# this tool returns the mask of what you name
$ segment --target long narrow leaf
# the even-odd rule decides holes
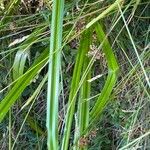
[[[86,27],[87,29],[93,25],[101,19],[107,16],[108,14],[109,13],[118,7],[118,2],[120,4],[125,0],[117,0],[104,11],[98,16],[95,18],[90,22],[86,25]]]
[[[58,105],[59,87],[60,70],[61,64],[61,54],[62,36],[63,18],[63,14],[64,0],[55,0],[54,2],[53,0],[53,5],[51,27],[50,49],[49,66],[48,80],[47,99],[47,130],[48,134],[47,141],[47,145],[49,150],[57,150],[58,148]]]
[[[85,79],[81,88],[81,92],[79,102],[79,117],[78,115],[79,121],[79,137],[81,137],[81,136],[87,127],[88,127],[89,123],[89,99],[88,101],[89,97],[90,99],[91,83],[87,81],[91,78],[91,69],[88,73],[88,74]],[[85,71],[89,63],[89,58],[87,57],[85,57],[84,61],[83,72]],[[87,150],[87,145],[86,145],[82,147],[82,145],[80,148],[80,139],[78,145],[78,146],[80,150]],[[89,44],[89,49],[90,47],[90,42]],[[86,134],[85,137],[86,139]]]
[[[108,74],[106,82],[102,91],[96,103],[90,113],[90,121],[93,122],[99,115],[104,109],[105,108],[107,103],[109,102],[109,98],[115,84],[117,79],[118,65],[118,64],[114,55],[113,51],[109,42],[107,38],[106,39],[106,35],[103,30],[100,24],[97,24],[96,26],[96,30],[97,36],[99,40],[103,45],[102,46],[103,51],[105,54],[106,59],[108,64]]]
[[[77,57],[73,74],[73,76],[72,80],[70,93],[69,98],[67,112],[65,120],[65,125],[64,134],[63,138],[62,145],[61,149],[64,150],[68,150],[68,146],[69,142],[70,134],[73,118],[75,107],[76,101],[76,97],[75,97],[78,87],[80,80],[81,72],[83,67],[84,59],[84,58],[88,56],[86,56],[87,52],[89,49],[89,44],[91,40],[91,30],[87,30],[87,31],[83,33],[82,38],[80,42],[80,46],[78,52]]]
[[[12,88],[5,97],[0,103],[0,122],[2,121],[9,110],[10,108],[21,95],[25,88],[28,86],[35,76],[46,63],[48,59],[48,49],[46,49],[38,58],[25,74],[17,80],[17,81]]]

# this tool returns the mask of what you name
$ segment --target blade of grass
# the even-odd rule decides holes
[[[37,88],[31,96],[23,106],[21,107],[20,111],[21,111],[26,107],[33,101],[36,99],[37,99],[37,97],[41,92],[44,85],[47,80],[48,76],[48,74],[46,74],[40,83]],[[30,126],[30,128],[34,130],[34,132],[35,130],[37,134],[44,136],[46,136],[46,133],[42,130],[38,124],[37,122],[36,124],[36,122],[29,114],[26,120],[27,122]],[[24,115],[25,117],[25,112]]]
[[[78,52],[74,69],[73,74],[73,76],[71,85],[71,89],[70,91],[68,105],[67,112],[65,120],[65,125],[63,138],[62,145],[61,149],[64,150],[68,150],[69,144],[70,133],[73,119],[74,111],[75,110],[76,98],[74,98],[75,93],[76,95],[76,90],[78,89],[78,85],[80,81],[80,77],[83,66],[84,60],[86,56],[87,52],[89,49],[89,44],[91,40],[91,32],[92,31],[88,30],[83,33],[80,43],[80,46]]]
[[[113,53],[113,51],[109,42],[100,24],[97,24],[96,27],[96,33],[99,41],[103,43],[102,48],[106,58],[108,65],[108,75],[106,81],[106,82],[102,91],[98,99],[95,104],[90,113],[90,121],[92,122],[96,120],[96,119],[104,109],[109,101],[109,97],[112,91],[117,79],[117,73],[119,68],[115,57]]]
[[[117,0],[105,10],[97,17],[95,18],[86,25],[86,27],[87,29],[97,22],[101,19],[107,16],[107,14],[108,14],[112,11],[117,8],[119,2],[120,5],[124,0]]]
[[[91,88],[90,90],[91,83],[87,81],[91,78],[91,70],[90,70],[87,75],[84,82],[83,83],[83,84],[81,88],[81,92],[79,100],[79,111],[78,109],[79,115],[79,134],[80,138],[86,128],[88,127],[89,123],[89,102],[90,101],[86,100],[90,98],[90,94]],[[85,71],[89,63],[90,62],[88,57],[85,57],[84,62],[83,71]],[[79,148],[79,150],[87,150],[87,145],[84,146]],[[80,145],[80,141],[79,140],[78,146]],[[89,42],[89,46],[90,48],[90,44]],[[86,138],[86,135],[85,136]]]
[[[30,106],[26,115],[24,113],[25,116],[20,128],[18,132],[12,145],[12,146],[11,150],[14,150],[14,148],[18,140],[20,134],[27,119],[29,115],[29,112],[30,114],[32,107],[33,109],[33,104],[34,104],[36,99],[34,99],[34,100]]]
[[[11,108],[9,111],[9,150],[11,150],[12,143],[12,139],[11,134],[12,136],[12,129],[11,131],[12,127],[12,117]]]
[[[107,77],[107,79],[104,87],[101,93],[96,102],[96,103],[90,113],[90,123],[93,123],[102,112],[105,108],[108,102],[109,102],[109,98],[112,91],[115,83],[116,83],[116,79],[117,77],[115,73],[112,72],[111,71]]]
[[[130,39],[133,47],[135,51],[137,58],[140,64],[142,70],[145,77],[145,79],[149,88],[150,88],[150,82],[148,76],[146,72],[143,64],[141,60],[136,47],[133,39],[129,29],[128,26],[127,22],[126,21],[122,11],[119,3],[117,3],[119,8],[119,10],[121,14],[122,19],[125,25],[127,31]]]
[[[150,134],[150,132],[149,129],[146,133],[133,140],[133,141],[126,145],[118,149],[120,150],[124,150],[131,149],[128,147],[133,145],[137,142],[141,140],[147,136],[149,136]]]
[[[17,81],[12,88],[0,103],[0,122],[2,122],[2,121],[9,110],[11,106],[12,106],[22,93],[24,90],[30,83],[38,72],[44,67],[47,62],[48,58],[47,55],[48,57],[48,49],[46,49],[36,60],[34,63],[24,75],[17,79]]]
[[[21,107],[21,110],[28,106],[38,94],[39,94],[43,87],[48,78],[48,74],[46,74],[42,81],[41,81],[39,85],[34,92],[30,98],[29,97],[25,104]]]
[[[58,148],[58,107],[59,89],[60,89],[59,86],[61,63],[61,54],[62,40],[62,36],[63,18],[64,0],[55,0],[54,2],[53,0],[52,18],[51,25],[51,29],[50,48],[49,67],[48,80],[47,99],[47,118],[46,122],[47,130],[48,134],[47,141],[48,150],[57,150]]]
[[[24,51],[20,50],[16,53],[16,54],[13,66],[13,80],[15,80],[23,74],[26,60],[29,55],[29,50]]]

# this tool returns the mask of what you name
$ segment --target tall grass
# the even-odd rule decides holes
[[[5,68],[5,64],[9,69],[6,78],[8,81],[7,85],[0,91],[3,95],[0,101],[0,121],[1,125],[6,125],[4,118],[7,120],[7,114],[9,111],[9,142],[8,146],[10,150],[15,149],[17,142],[26,122],[30,129],[36,132],[36,138],[39,143],[44,143],[46,140],[47,146],[40,144],[36,144],[36,148],[54,150],[60,149],[65,150],[71,149],[78,150],[86,150],[91,148],[90,144],[92,139],[90,134],[94,127],[103,125],[103,120],[114,124],[113,128],[120,130],[123,134],[116,133],[115,138],[118,148],[122,149],[132,148],[137,142],[149,136],[149,131],[135,134],[139,137],[134,138],[133,133],[138,121],[138,127],[144,127],[139,122],[139,114],[146,104],[145,99],[150,97],[149,92],[149,83],[147,61],[149,57],[149,37],[149,30],[148,28],[142,36],[147,38],[141,43],[145,43],[142,54],[141,52],[142,46],[137,41],[138,38],[133,37],[132,29],[129,25],[134,17],[141,18],[135,15],[138,7],[144,5],[146,9],[149,4],[139,0],[135,0],[128,2],[121,0],[117,0],[113,2],[86,1],[86,3],[75,3],[68,1],[60,0],[56,0],[52,3],[46,2],[47,6],[46,10],[42,11],[31,17],[20,18],[15,22],[18,26],[18,34],[15,30],[13,34],[7,35],[7,31],[11,21],[14,20],[10,16],[16,13],[20,0],[11,0],[7,5],[4,11],[0,12],[3,16],[1,19],[0,28],[2,37],[0,39],[5,42],[4,46],[5,50],[0,52],[2,65],[0,63],[0,68]],[[15,130],[19,133],[14,136],[13,126],[21,113],[24,120],[20,124],[20,128]],[[98,145],[106,145],[102,144],[107,138],[102,138],[101,134],[109,132],[112,134],[107,128],[108,124],[106,122],[106,129],[98,130],[101,141],[96,137],[98,141]],[[99,79],[95,78],[95,70],[97,64],[103,65],[103,61],[105,61],[105,72],[100,72],[99,68],[96,70],[99,74],[103,74]],[[24,31],[29,34],[18,40],[9,41],[13,35],[19,35]],[[40,113],[40,119],[30,115],[30,112],[36,116],[37,106],[39,111],[46,112],[46,119],[42,116],[44,113]],[[23,27],[27,19],[31,23],[39,24],[31,26],[27,29]],[[90,58],[89,54],[91,51],[91,45],[95,45],[98,47]],[[131,96],[132,102],[126,102],[127,104],[119,101],[122,97],[122,95],[126,95],[122,98],[129,100]],[[103,53],[105,57],[95,62],[99,53]],[[140,100],[135,96],[133,97],[131,93],[137,93],[138,90],[141,96]],[[115,120],[119,113],[121,120],[129,119],[121,123]],[[60,81],[61,67],[62,69],[62,79],[65,84],[62,88]],[[126,109],[113,107],[121,105],[115,103],[123,103]],[[112,105],[108,105],[112,99],[118,99],[118,102],[113,101]],[[126,112],[129,113],[133,112],[128,119]],[[105,109],[106,115],[101,116]],[[100,81],[100,85],[95,82],[95,80]],[[128,110],[128,105],[130,105],[131,110]],[[111,122],[108,118],[115,119]],[[62,96],[60,90],[64,90]],[[46,129],[42,126],[46,123]],[[121,91],[127,89],[126,93]],[[133,53],[128,51],[133,49]],[[101,123],[99,117],[102,116]],[[128,19],[125,17],[130,14]],[[135,27],[133,31],[137,31]],[[71,47],[75,47],[76,51]],[[42,97],[40,93],[44,93]],[[40,104],[41,100],[44,104]],[[102,149],[108,148],[104,146]],[[44,100],[47,99],[47,104]],[[19,100],[19,105],[16,101]],[[93,83],[95,87],[93,90]],[[14,117],[17,117],[16,121]],[[27,136],[31,135],[27,133]]]

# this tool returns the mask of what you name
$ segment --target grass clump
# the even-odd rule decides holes
[[[65,1],[61,0],[51,1],[23,1],[11,0],[9,1],[1,1],[0,10],[1,17],[0,30],[0,41],[1,45],[0,58],[0,143],[1,149],[33,149],[66,150],[70,149],[79,150],[136,149],[149,149],[150,144],[149,141],[149,90],[149,59],[150,55],[149,51],[150,47],[149,40],[149,2],[139,0],[125,1],[121,0],[103,1]]]

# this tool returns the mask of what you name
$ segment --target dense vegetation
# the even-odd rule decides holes
[[[150,39],[150,2],[146,0],[87,0],[70,1],[58,0],[53,1],[49,0],[1,0],[0,3],[0,74],[0,149],[7,150],[35,149],[64,150],[118,150],[150,149],[150,121],[149,110],[150,106],[149,102],[150,98]]]

